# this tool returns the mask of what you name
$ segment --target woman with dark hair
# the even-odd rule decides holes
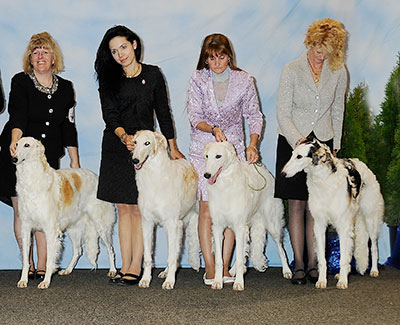
[[[345,95],[347,84],[347,73],[344,63],[347,34],[341,22],[326,18],[314,21],[308,28],[304,42],[307,49],[301,56],[284,67],[281,76],[277,99],[278,142],[277,147],[275,197],[288,200],[289,206],[289,223],[288,227],[294,255],[294,275],[292,279],[293,284],[305,284],[308,280],[315,284],[318,278],[317,265],[317,260],[314,243],[313,219],[307,205],[308,193],[306,182],[306,174],[302,172],[291,178],[286,178],[279,173],[291,156],[293,148],[306,141],[308,137],[315,137],[329,146],[335,155],[340,148],[343,122]],[[303,257],[307,246],[308,261]]]
[[[122,261],[121,269],[114,278],[110,279],[110,283],[125,285],[133,285],[138,283],[140,279],[143,245],[141,218],[137,203],[138,193],[135,178],[135,171],[130,159],[130,151],[134,149],[133,136],[138,130],[154,130],[154,111],[161,130],[168,140],[171,159],[184,158],[177,148],[174,138],[175,134],[164,79],[158,67],[141,63],[141,43],[139,37],[125,26],[116,26],[107,30],[98,49],[95,64],[95,68],[97,75],[102,112],[106,126],[103,135],[101,163],[97,198],[116,204],[119,218],[118,224]]]
[[[16,172],[15,165],[11,163],[11,156],[16,152],[16,143],[21,137],[31,136],[41,141],[45,148],[45,155],[51,167],[59,170],[61,157],[64,155],[66,146],[70,157],[70,167],[79,168],[78,141],[74,115],[75,103],[75,94],[72,83],[68,80],[61,78],[58,74],[64,70],[63,58],[62,53],[57,43],[49,33],[43,32],[31,37],[23,58],[23,72],[17,73],[12,79],[8,107],[10,117],[0,137],[0,176],[2,180],[0,184],[0,199],[14,208],[14,232],[19,246],[21,249],[21,226],[18,209],[18,198],[15,190],[16,180]],[[46,241],[45,234],[40,231],[34,231],[38,258],[36,272],[31,250],[29,256],[30,267],[28,275],[30,279],[36,277],[43,278],[46,270]]]
[[[239,160],[247,160],[250,164],[256,162],[259,158],[257,143],[263,127],[263,117],[260,111],[258,98],[253,79],[250,75],[235,66],[233,52],[229,40],[223,34],[211,34],[204,39],[196,71],[192,75],[188,92],[187,107],[191,128],[190,158],[199,175],[204,175],[205,160],[202,156],[204,145],[210,142],[231,141],[235,147]],[[205,264],[205,272],[203,277],[205,285],[212,285],[215,270],[214,257],[212,250],[212,221],[209,209],[205,177],[199,177],[198,196],[200,201],[199,222],[199,238]],[[234,243],[234,234],[228,227],[224,234],[223,252],[224,268],[224,283],[234,283],[234,278],[228,273],[230,260]],[[243,117],[248,121],[250,132],[250,143],[246,149],[244,141]]]

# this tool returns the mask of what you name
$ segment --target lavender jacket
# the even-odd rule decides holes
[[[201,194],[204,201],[208,199],[205,187],[206,182],[203,176],[205,167],[205,161],[202,156],[204,145],[216,141],[211,133],[203,132],[196,128],[199,123],[203,121],[221,128],[228,140],[235,146],[239,159],[245,160],[245,151],[243,121],[243,116],[248,122],[250,134],[256,134],[260,135],[263,124],[263,116],[260,110],[259,102],[253,79],[249,74],[243,71],[230,70],[229,84],[224,102],[220,108],[218,108],[214,92],[211,70],[206,69],[194,71],[191,79],[188,94],[187,109],[191,126],[190,159],[194,165],[199,175],[199,199]]]

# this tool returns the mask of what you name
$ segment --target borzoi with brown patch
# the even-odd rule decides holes
[[[233,269],[236,276],[233,286],[234,290],[244,290],[244,281],[243,276],[245,269],[246,249],[250,230],[250,258],[255,268],[260,271],[265,271],[267,263],[264,253],[266,238],[266,230],[270,233],[276,243],[283,268],[283,276],[289,280],[292,276],[282,244],[282,237],[284,222],[283,216],[284,212],[282,201],[273,197],[274,185],[274,179],[267,169],[261,166],[239,161],[234,146],[228,142],[208,143],[204,149],[203,155],[206,160],[206,164],[204,176],[208,179],[207,187],[215,249],[215,276],[212,289],[223,289],[223,273],[222,250],[223,231],[228,227],[234,231],[236,242],[236,261]]]
[[[307,174],[307,184],[309,195],[308,205],[314,220],[314,231],[315,235],[319,277],[315,287],[320,288],[327,288],[325,249],[325,232],[328,224],[332,224],[338,233],[340,244],[340,274],[336,275],[338,288],[345,290],[348,286],[348,276],[354,245],[354,255],[358,272],[364,275],[368,266],[368,241],[371,240],[371,246],[372,264],[369,276],[377,277],[379,273],[378,268],[378,251],[377,242],[384,212],[384,203],[376,177],[364,163],[357,159],[338,159],[333,156],[328,146],[314,140],[302,144],[295,148],[290,159],[284,167],[281,173],[290,178],[303,169]]]
[[[31,137],[23,137],[17,143],[17,149],[12,159],[16,166],[18,205],[21,223],[22,253],[23,265],[21,277],[17,286],[21,288],[27,287],[28,279],[29,261],[28,259],[32,230],[40,230],[45,233],[47,246],[47,257],[46,272],[43,281],[39,283],[38,288],[45,289],[50,285],[51,277],[57,268],[57,262],[61,249],[62,234],[67,230],[73,244],[73,258],[66,269],[59,271],[60,276],[70,274],[82,253],[82,244],[85,243],[85,250],[90,263],[96,268],[97,255],[99,251],[98,242],[100,236],[108,250],[110,266],[108,276],[113,277],[116,273],[112,240],[112,233],[115,220],[115,207],[110,203],[101,201],[96,198],[98,179],[96,175],[90,171],[82,168],[76,169],[71,168],[56,170],[50,167],[44,153],[45,149],[41,142]]]
[[[168,247],[168,267],[157,276],[165,279],[162,289],[173,289],[175,282],[175,275],[180,255],[184,223],[187,231],[189,245],[188,252],[189,262],[195,270],[199,270],[200,264],[199,252],[200,248],[198,239],[197,224],[198,215],[195,211],[196,203],[196,196],[198,176],[192,164],[185,159],[171,160],[167,154],[167,139],[161,133],[145,130],[136,132],[133,139],[135,147],[132,153],[132,160],[135,166],[138,191],[138,204],[142,217],[142,224],[144,244],[144,266],[143,275],[139,283],[139,287],[145,288],[149,287],[151,280],[153,236],[155,224],[161,225],[167,233]]]

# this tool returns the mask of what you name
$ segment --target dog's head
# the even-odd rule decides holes
[[[236,152],[234,146],[229,142],[226,141],[222,142],[215,142],[205,145],[203,152],[203,156],[206,160],[206,165],[204,175],[204,177],[208,179],[208,183],[211,185],[215,183],[222,170],[228,166],[235,159],[237,159]]]
[[[141,169],[146,161],[150,158],[154,157],[158,151],[162,150],[166,151],[168,147],[167,141],[164,135],[160,133],[147,130],[136,131],[133,140],[135,146],[132,152],[132,160],[135,166],[136,170]]]
[[[12,162],[17,165],[27,161],[40,160],[46,160],[44,153],[45,149],[41,142],[37,140],[32,137],[22,137],[16,144],[16,151],[12,158]]]
[[[282,175],[286,177],[292,177],[299,172],[303,170],[307,172],[307,167],[320,165],[322,164],[329,165],[333,172],[336,171],[336,167],[333,161],[333,157],[328,146],[319,142],[316,138],[314,140],[305,142],[296,147],[293,151],[290,160],[286,164],[282,170]]]

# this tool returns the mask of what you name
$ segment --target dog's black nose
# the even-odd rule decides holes
[[[282,171],[281,174],[283,177],[286,177],[287,174],[285,174],[287,173]]]
[[[14,164],[18,162],[18,158],[16,157],[12,157],[12,159],[11,159]]]
[[[204,173],[204,177],[207,179],[209,179],[211,176],[211,174],[209,173]]]
[[[140,161],[136,158],[134,158],[133,161],[134,164],[138,164],[139,162]]]

